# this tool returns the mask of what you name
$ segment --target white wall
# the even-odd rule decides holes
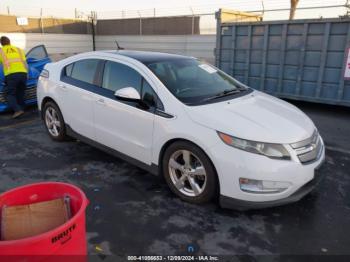
[[[214,63],[214,51],[216,38],[215,35],[197,35],[193,36],[189,35],[165,36],[123,36],[118,35],[114,36],[96,36],[96,50],[116,49],[115,39],[120,43],[118,44],[126,49],[136,50],[165,52],[192,56]],[[4,35],[8,36],[13,44],[24,49],[26,51],[37,45],[44,44],[53,60],[58,60],[73,54],[83,52],[92,51],[92,39],[91,35],[70,34],[51,34],[29,33],[0,33],[0,35]]]
[[[112,49],[116,49],[115,41],[117,40],[120,46],[126,49],[136,50],[165,52],[193,56],[207,61],[214,64],[214,52],[216,37],[215,35],[199,35],[191,36],[193,35],[163,36],[124,36],[116,35],[114,36],[97,36],[96,41],[96,46],[97,50]]]
[[[37,45],[44,44],[46,47],[49,54],[53,60],[57,60],[64,57],[77,53],[83,52],[92,51],[92,39],[91,35],[75,34],[51,34],[29,33],[0,33],[0,35],[5,35],[10,38],[12,44],[24,49],[26,51]]]

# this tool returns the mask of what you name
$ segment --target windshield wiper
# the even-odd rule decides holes
[[[213,96],[203,99],[201,102],[210,101],[208,100],[213,100],[227,96],[232,94],[236,94],[241,92],[242,91],[244,90],[236,89],[231,89],[229,90],[225,90]]]

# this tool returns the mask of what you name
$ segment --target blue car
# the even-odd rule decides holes
[[[38,79],[41,72],[44,67],[47,63],[52,62],[48,55],[47,51],[44,45],[40,45],[31,49],[26,55],[28,65],[29,69],[27,84],[25,95],[25,101],[26,105],[35,104],[37,100],[36,95],[36,88]],[[0,64],[0,112],[7,111],[9,108],[7,102],[4,83],[4,76],[3,71],[2,64]]]

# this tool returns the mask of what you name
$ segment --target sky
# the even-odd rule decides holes
[[[45,16],[67,17],[74,16],[74,7],[86,14],[92,10],[97,11],[99,18],[107,18],[121,16],[135,16],[139,15],[144,16],[148,16],[153,15],[153,9],[156,8],[157,15],[176,15],[187,14],[193,11],[195,13],[202,13],[213,12],[222,7],[230,8],[238,10],[258,10],[262,9],[263,3],[266,10],[270,9],[289,8],[291,0],[198,0],[126,0],[72,0],[0,0],[0,13],[6,13],[9,6],[10,13],[12,13],[18,16],[39,16],[41,7]],[[327,17],[331,16],[335,17],[344,13],[345,8],[328,8],[326,9],[319,9],[316,11],[299,11],[299,18],[308,18],[307,15],[320,16]],[[346,0],[300,0],[299,7],[338,5],[345,4]],[[272,16],[276,16],[275,12]]]

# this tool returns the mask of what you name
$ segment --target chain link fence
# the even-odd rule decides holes
[[[27,6],[19,8],[20,7],[14,7],[7,5],[3,5],[2,6],[0,2],[0,15],[6,15],[19,17],[42,18],[46,18],[69,19],[76,19],[87,20],[92,12],[87,11],[83,11],[77,8],[47,8]]]
[[[216,34],[216,27],[215,10],[220,9],[214,4],[209,4],[207,5],[166,8],[154,8],[135,10],[119,10],[97,11],[97,16],[99,20],[113,20],[111,19],[122,20],[139,19],[139,23],[142,28],[142,22],[147,19],[152,18],[185,16],[186,17],[193,17],[199,19],[199,34]],[[262,17],[264,21],[275,20],[285,20],[289,18],[290,6],[290,1],[260,0],[252,0],[248,1],[238,0],[224,3],[221,7],[242,12],[251,13]],[[334,0],[330,1],[300,1],[296,12],[295,19],[326,18],[348,16],[350,3],[349,0]],[[192,28],[191,32],[197,32],[196,28]],[[238,18],[236,22],[241,22]]]
[[[122,32],[128,32],[128,28],[124,24],[132,23],[136,29],[129,30],[132,35],[138,34],[141,35],[148,31],[151,32],[165,32],[167,28],[159,30],[155,29],[149,30],[150,24],[157,27],[161,27],[164,21],[168,25],[173,23],[175,28],[178,21],[175,17],[182,17],[185,25],[186,23],[186,34],[216,34],[216,24],[215,13],[220,7],[242,12],[246,12],[261,16],[264,21],[273,20],[285,20],[289,18],[290,4],[289,0],[280,1],[274,0],[236,0],[232,1],[221,2],[219,7],[218,3],[204,4],[196,6],[175,6],[171,8],[158,8],[114,10],[108,10],[104,9],[92,11],[73,8],[64,8],[18,7],[5,6],[0,4],[0,14],[39,18],[63,18],[76,19],[86,21],[91,21],[91,14],[97,14],[97,21],[104,26],[108,25],[107,21],[117,20],[119,23],[111,23],[114,25],[123,26]],[[324,18],[349,16],[350,5],[349,0],[337,0],[327,1],[319,0],[305,1],[301,0],[296,11],[295,19]],[[165,18],[175,18],[171,20]],[[101,32],[105,31],[100,29]]]

